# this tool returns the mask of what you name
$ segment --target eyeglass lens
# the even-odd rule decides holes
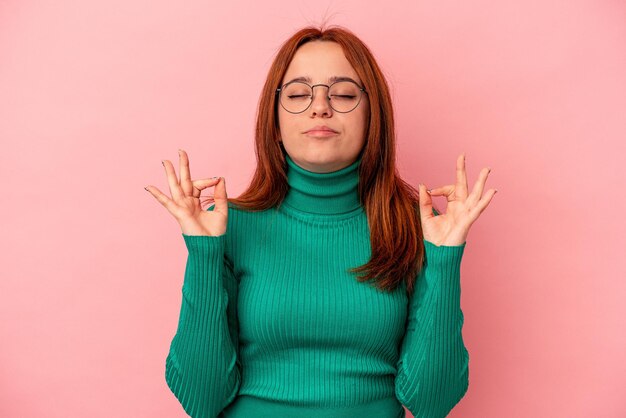
[[[359,86],[350,81],[340,81],[332,84],[328,90],[329,103],[333,110],[342,113],[350,112],[356,108],[360,101],[362,92]],[[282,88],[280,96],[281,104],[288,112],[295,113],[301,113],[311,105],[313,90],[311,86],[302,82],[291,82]],[[319,91],[315,94],[322,94],[324,91]]]

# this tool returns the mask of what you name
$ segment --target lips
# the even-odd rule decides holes
[[[318,126],[316,126],[304,132],[307,133],[313,133],[318,132],[323,133],[321,132],[334,133],[339,133],[333,129],[329,128],[328,126],[320,125]]]

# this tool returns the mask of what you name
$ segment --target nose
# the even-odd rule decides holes
[[[310,110],[311,116],[325,115],[328,117],[332,116],[332,108],[331,108],[328,96],[328,87],[324,85],[320,85],[312,87],[314,91]],[[319,89],[319,87],[324,87],[326,88]]]

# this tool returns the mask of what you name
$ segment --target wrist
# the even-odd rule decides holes
[[[195,236],[208,236],[210,235],[206,229],[202,227],[202,226],[195,222],[182,221],[180,223],[181,231],[184,235]]]

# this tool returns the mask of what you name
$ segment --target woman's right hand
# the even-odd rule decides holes
[[[218,236],[226,233],[228,212],[228,205],[225,182],[222,177],[191,181],[188,156],[184,150],[179,150],[179,158],[181,178],[178,180],[172,163],[168,160],[162,160],[165,169],[172,198],[171,199],[154,186],[145,187],[176,219],[179,223],[183,234],[188,235],[195,235]],[[202,189],[215,186],[214,194],[215,206],[211,212],[201,208],[200,197]]]

